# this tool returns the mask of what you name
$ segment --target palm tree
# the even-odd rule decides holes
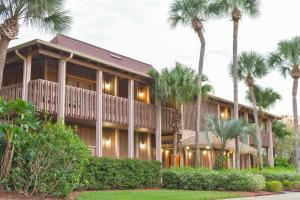
[[[233,139],[238,136],[239,136],[241,140],[245,140],[247,135],[248,134],[250,129],[249,129],[245,126],[244,125],[243,121],[234,119],[228,120],[220,119],[219,117],[213,116],[208,116],[207,119],[207,130],[211,132],[215,135],[221,146],[220,149],[220,153],[218,158],[216,159],[214,168],[217,169],[221,169],[225,168],[225,163],[228,158],[225,154],[225,149],[228,143]]]
[[[300,173],[300,166],[299,143],[299,139],[298,120],[297,99],[298,81],[300,74],[300,36],[296,36],[290,40],[283,40],[279,42],[276,51],[270,54],[268,61],[269,65],[278,68],[281,73],[283,77],[286,77],[288,73],[293,79],[292,100],[293,98],[293,113],[294,131],[295,155],[297,170]]]
[[[229,16],[233,22],[233,59],[232,70],[233,74],[234,100],[234,119],[239,119],[238,112],[238,74],[237,65],[238,43],[238,36],[239,22],[243,14],[251,17],[255,17],[259,15],[259,4],[260,4],[259,0],[213,0],[212,9],[218,11],[220,15]],[[239,169],[240,167],[240,159],[239,144],[239,140],[240,139],[236,138],[236,168]]]
[[[258,151],[259,164],[259,168],[263,170],[263,163],[261,147],[261,131],[259,123],[257,108],[257,102],[254,90],[254,85],[255,79],[264,77],[264,76],[268,74],[269,71],[264,58],[256,52],[251,51],[249,52],[242,52],[240,56],[238,58],[238,76],[239,80],[241,80],[245,82],[245,83],[248,87],[251,98],[255,123],[256,127],[256,143]]]
[[[172,129],[174,138],[173,145],[173,162],[175,166],[176,161],[177,149],[178,135],[182,127],[181,120],[181,107],[183,104],[192,103],[196,102],[198,96],[200,92],[200,88],[198,84],[199,78],[192,69],[185,66],[179,63],[176,63],[175,67],[170,70],[164,68],[160,73],[153,69],[149,71],[150,76],[155,79],[154,89],[155,93],[161,102],[168,105],[175,110],[172,116]],[[212,90],[212,86],[208,85],[202,86],[202,94],[206,94]],[[203,77],[203,80],[207,80],[207,77]]]
[[[170,6],[169,17],[169,22],[171,27],[174,28],[181,24],[185,26],[191,26],[197,34],[201,44],[199,61],[198,68],[198,76],[200,79],[198,80],[199,88],[201,88],[202,80],[201,81],[203,70],[204,57],[205,51],[205,40],[203,32],[203,22],[207,20],[214,15],[218,11],[213,9],[210,5],[208,0],[174,0]],[[201,123],[200,125],[201,113],[201,94],[197,98],[196,121],[196,128],[195,133],[196,131],[195,144],[196,151],[195,158],[196,156],[195,166],[198,167],[200,166],[200,154],[199,137],[200,129]]]
[[[72,20],[70,16],[67,15],[68,11],[63,10],[64,6],[64,0],[41,0],[37,1],[29,0],[0,0],[0,16],[3,21],[0,25],[0,87],[1,88],[3,76],[3,73],[8,46],[11,40],[16,39],[19,33],[19,27],[23,24],[37,28],[45,31],[46,32],[57,33],[65,31],[69,29]]]
[[[282,99],[281,95],[275,91],[271,88],[267,87],[268,88],[262,88],[262,87],[258,85],[254,85],[254,92],[256,100],[256,106],[258,107],[261,120],[263,117],[263,111],[269,110],[270,108],[274,106],[277,101]],[[248,90],[246,95],[246,99],[250,102],[252,102],[251,99],[251,95]]]

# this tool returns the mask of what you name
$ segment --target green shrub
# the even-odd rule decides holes
[[[293,168],[293,166],[289,164],[288,160],[285,158],[279,157],[275,157],[274,162],[275,167],[288,168]]]
[[[272,192],[282,192],[283,186],[281,182],[279,181],[268,181],[270,182],[266,182],[266,190]]]
[[[252,173],[259,174],[265,177],[266,181],[277,181],[284,182],[285,180],[293,182],[294,181],[300,181],[300,174],[295,171],[295,169],[291,168],[290,169],[284,168],[267,168],[262,171],[257,169],[243,170],[243,172],[248,173]]]
[[[292,190],[292,182],[287,180],[284,180],[282,183],[285,190]]]
[[[205,170],[197,169],[176,169],[167,169],[163,170],[162,174],[163,184],[164,187],[170,189],[198,190],[222,190],[245,191],[257,191],[262,190],[265,186],[265,180],[261,175],[245,173],[238,172],[224,171]]]
[[[296,191],[300,191],[300,181],[294,181],[292,184],[292,190]]]
[[[46,122],[41,124],[41,128],[35,133],[30,132],[24,133],[20,133],[20,138],[16,144],[15,142],[15,153],[10,181],[15,190],[26,194],[27,195],[38,193],[59,196],[66,196],[78,186],[84,168],[88,161],[89,153],[88,149],[75,133],[73,129],[61,123],[54,123]]]
[[[103,158],[91,157],[89,163],[86,167],[83,174],[81,184],[81,189],[101,190],[106,189],[130,189],[145,188],[154,187],[158,185],[160,178],[160,171],[161,167],[159,162],[155,161],[147,161],[131,159],[115,159]]]

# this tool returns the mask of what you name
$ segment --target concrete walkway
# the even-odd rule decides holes
[[[226,199],[229,200],[300,200],[300,192],[288,192],[288,193],[276,195],[261,196],[257,197],[248,197],[242,198]]]

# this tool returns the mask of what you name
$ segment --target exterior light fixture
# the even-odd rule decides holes
[[[188,155],[190,159],[192,155],[192,152],[189,152]]]
[[[106,147],[109,147],[111,144],[111,138],[107,138],[109,139],[106,139],[104,143]]]
[[[207,151],[205,149],[203,152],[203,155],[207,155]]]
[[[206,146],[206,149],[210,149],[210,146]]]
[[[145,93],[143,91],[139,90],[138,93],[138,98],[141,100],[143,100],[145,96]]]
[[[144,143],[140,143],[140,149],[144,150],[145,148],[145,144]]]
[[[111,85],[109,81],[105,81],[104,86],[104,91],[106,92],[110,92],[111,88]]]
[[[165,153],[168,154],[169,154],[169,150],[166,150]]]
[[[186,150],[189,150],[190,148],[191,147],[186,147]]]

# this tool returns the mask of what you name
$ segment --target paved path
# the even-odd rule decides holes
[[[233,199],[226,199],[229,200],[300,200],[300,192],[289,192],[289,193],[277,195],[272,195],[256,197],[237,198]]]

